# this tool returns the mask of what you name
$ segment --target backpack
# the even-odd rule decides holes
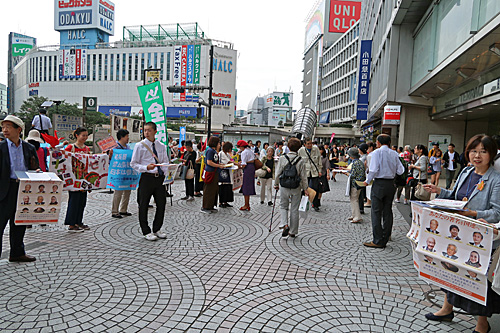
[[[295,165],[300,161],[301,157],[299,156],[295,158],[292,162],[287,155],[284,155],[288,162],[279,178],[280,178],[280,186],[286,188],[295,189],[300,186],[301,178]]]
[[[394,181],[396,186],[403,186],[407,185],[408,171],[408,164],[404,159],[403,157],[399,157],[399,159],[402,164],[404,168],[404,170],[403,174],[399,175],[396,174],[395,181]]]

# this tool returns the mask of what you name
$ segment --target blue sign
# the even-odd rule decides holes
[[[107,181],[108,181],[107,188],[111,188],[117,190],[136,190],[138,185],[140,174],[129,166],[132,158],[133,150],[125,149],[113,149],[113,155],[109,165]]]
[[[329,123],[330,113],[331,112],[324,112],[326,113],[322,113],[320,117],[319,123],[325,124]]]
[[[197,116],[197,107],[167,107],[166,117],[169,118],[192,117],[196,118]],[[203,110],[202,112],[202,117],[203,115]]]
[[[186,140],[186,127],[182,126],[184,127],[179,127],[179,147],[180,149],[182,145],[181,143]]]
[[[98,106],[98,111],[106,115],[106,116],[115,115],[119,116],[128,117],[131,115],[131,106]]]
[[[360,56],[359,75],[358,84],[357,105],[356,120],[368,120],[369,89],[371,60],[372,40],[361,40]]]

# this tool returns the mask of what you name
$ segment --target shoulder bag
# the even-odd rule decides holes
[[[429,201],[431,196],[431,193],[425,190],[422,183],[421,184],[420,180],[417,185],[416,184],[415,197],[418,199],[422,201]],[[419,173],[419,181],[420,179],[421,177],[421,170]]]
[[[313,177],[310,181],[309,187],[313,189],[319,193],[324,193],[330,191],[326,176],[327,175],[321,175],[323,176]],[[308,151],[306,149],[305,151],[308,157],[311,162],[315,167],[318,174],[320,173],[318,168],[312,159]]]

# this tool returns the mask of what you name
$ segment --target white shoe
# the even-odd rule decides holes
[[[396,198],[395,203],[400,203],[400,201],[401,200],[397,199]]]
[[[352,216],[347,219],[349,220],[353,220],[355,218]]]
[[[187,199],[185,200],[187,201],[193,201],[196,199],[192,196],[191,196]]]
[[[146,235],[145,234],[145,239],[149,241],[154,241],[158,240],[158,238],[155,234],[151,233],[150,233]]]
[[[165,239],[167,238],[167,234],[165,232],[159,231],[153,234],[155,235],[155,236],[160,239]]]

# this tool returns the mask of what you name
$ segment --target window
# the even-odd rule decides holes
[[[93,58],[93,81],[96,81],[96,56],[94,53]]]
[[[109,57],[110,55],[110,79],[111,81],[115,80],[114,75],[114,54],[110,54]]]
[[[137,81],[139,78],[138,74],[139,62],[139,55],[137,52],[135,55],[135,74],[134,79]]]
[[[104,56],[104,81],[107,81],[108,79],[108,56],[110,55],[106,54]]]

